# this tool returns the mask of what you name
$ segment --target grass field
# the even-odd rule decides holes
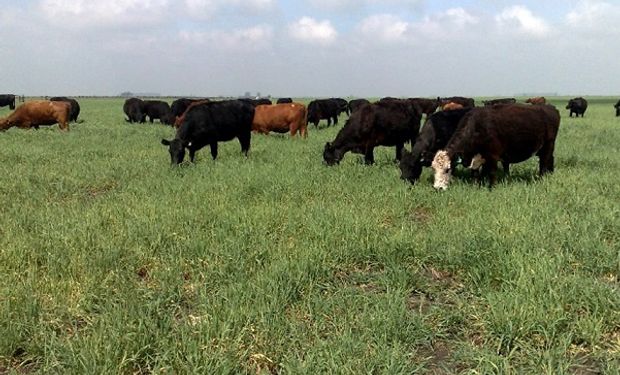
[[[28,131],[13,128],[0,136],[0,373],[85,374],[132,373],[186,374],[412,374],[620,374],[620,183],[619,170],[620,118],[614,117],[613,98],[592,98],[584,119],[568,118],[565,98],[555,98],[563,119],[556,145],[556,173],[542,179],[536,178],[537,158],[511,167],[511,177],[501,177],[493,191],[476,186],[463,172],[444,193],[434,192],[429,169],[415,187],[400,181],[393,148],[378,148],[375,166],[364,166],[359,155],[348,154],[340,165],[328,168],[322,164],[322,147],[343,126],[310,128],[308,140],[290,139],[286,136],[253,136],[249,158],[244,157],[236,140],[220,145],[218,160],[212,161],[207,147],[197,153],[197,162],[172,169],[167,149],[159,141],[173,136],[172,128],[157,124],[132,125],[125,123],[120,99],[81,99],[83,123],[72,124],[70,133],[61,133],[57,126]]]

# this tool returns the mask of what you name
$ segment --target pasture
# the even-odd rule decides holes
[[[584,118],[568,118],[565,98],[553,98],[563,117],[555,151],[555,173],[542,179],[536,178],[537,157],[511,167],[511,176],[500,177],[494,190],[479,187],[462,171],[445,193],[433,191],[431,170],[426,169],[415,187],[400,180],[393,148],[378,147],[373,167],[361,164],[361,155],[347,154],[340,165],[327,167],[322,164],[323,144],[332,140],[347,118],[343,113],[337,127],[310,128],[307,140],[279,135],[253,135],[248,159],[242,155],[237,140],[220,144],[218,160],[212,161],[207,147],[196,153],[197,162],[171,169],[169,154],[159,140],[174,137],[170,126],[125,123],[121,99],[80,99],[82,121],[63,134],[56,126],[32,130],[11,129],[0,135],[0,374],[9,373],[308,374],[414,374],[575,374],[620,374],[620,183],[619,170],[620,118],[613,117],[616,98],[592,98]]]

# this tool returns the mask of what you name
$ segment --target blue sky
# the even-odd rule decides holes
[[[0,40],[1,70],[0,91],[32,95],[114,95],[124,91],[153,92],[169,95],[240,95],[247,91],[278,96],[443,96],[454,95],[499,96],[527,93],[557,93],[571,95],[599,95],[620,94],[620,76],[616,74],[620,53],[620,0],[525,1],[503,0],[436,1],[424,0],[108,0],[36,0],[16,1],[0,0]]]

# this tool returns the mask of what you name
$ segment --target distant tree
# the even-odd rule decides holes
[[[132,92],[126,91],[120,94],[121,97],[132,97],[135,95]]]

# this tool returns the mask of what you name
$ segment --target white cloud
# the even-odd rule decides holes
[[[566,22],[571,28],[594,31],[598,33],[616,33],[620,31],[620,6],[611,4],[607,2],[587,0],[581,2],[566,15]]]
[[[246,51],[250,50],[254,51],[267,49],[271,44],[273,39],[273,31],[270,26],[260,25],[248,28],[234,30],[229,32],[223,31],[202,32],[194,31],[180,31],[179,36],[180,40],[190,45],[194,45],[198,44],[208,46],[214,49],[223,49],[231,51]]]
[[[495,17],[496,22],[501,29],[511,31],[515,31],[522,34],[535,37],[542,37],[547,35],[551,30],[550,26],[546,23],[544,19],[535,16],[527,7],[516,5],[504,9],[500,14]]]
[[[319,21],[309,17],[302,17],[302,18],[288,26],[288,31],[293,38],[310,43],[316,43],[325,45],[333,43],[336,40],[338,33],[329,20]]]
[[[275,7],[276,0],[184,0],[184,4],[189,16],[193,18],[204,19],[208,19],[225,10],[234,10],[234,12],[251,15],[271,10]]]
[[[383,41],[390,42],[401,41],[405,40],[407,31],[409,27],[409,23],[402,21],[399,17],[389,14],[381,14],[370,16],[362,20],[359,25],[359,29],[367,38],[374,39],[379,39]]]

